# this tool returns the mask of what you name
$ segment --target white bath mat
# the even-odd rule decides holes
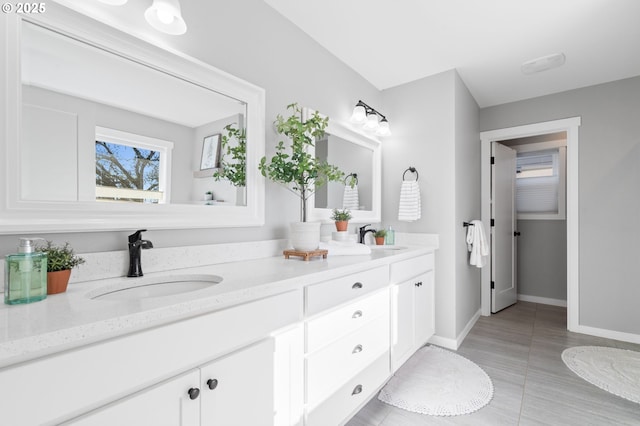
[[[592,346],[580,346],[563,350],[562,359],[569,369],[588,382],[606,391],[626,399],[640,404],[640,352],[616,348]]]
[[[416,352],[396,373],[379,393],[378,399],[389,404],[408,411],[437,416],[450,416],[466,414],[476,411],[489,403],[493,396],[493,384],[488,375],[477,365],[471,361],[455,353],[433,346],[425,346]]]

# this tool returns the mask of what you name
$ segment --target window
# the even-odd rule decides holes
[[[95,154],[96,158],[95,193],[97,201],[149,203],[165,203],[169,201],[168,186],[170,171],[172,142],[162,140],[106,128],[96,127]]]
[[[549,149],[529,151],[530,147],[518,151],[516,161],[516,209],[519,219],[565,219],[565,160],[566,146]]]

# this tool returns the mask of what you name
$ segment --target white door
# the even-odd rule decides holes
[[[491,235],[492,263],[491,268],[492,280],[492,302],[491,311],[495,313],[517,302],[517,290],[515,269],[516,265],[515,258],[515,189],[516,167],[516,150],[493,141],[492,146],[492,196],[491,211],[493,222],[491,229]]]

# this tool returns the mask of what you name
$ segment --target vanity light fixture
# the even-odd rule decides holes
[[[351,118],[351,121],[355,123],[363,124],[363,128],[367,130],[374,131],[380,136],[386,136],[390,134],[389,123],[385,116],[362,101],[360,99],[354,108]]]
[[[185,33],[187,29],[186,23],[185,22],[181,15],[181,8],[178,0],[153,0],[152,5],[145,11],[145,18],[150,25],[157,30],[172,35],[180,35]]]

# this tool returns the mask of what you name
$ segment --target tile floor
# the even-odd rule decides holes
[[[348,422],[347,426],[481,425],[558,425],[580,426],[631,425],[640,426],[640,405],[610,394],[592,385],[578,377],[565,366],[560,357],[562,351],[568,347],[584,345],[612,346],[640,351],[639,345],[568,332],[566,328],[566,308],[524,302],[520,302],[490,317],[481,317],[471,331],[457,352],[475,362],[489,374],[494,383],[494,397],[488,405],[473,414],[450,417],[438,417],[416,414],[382,403],[375,397]]]

